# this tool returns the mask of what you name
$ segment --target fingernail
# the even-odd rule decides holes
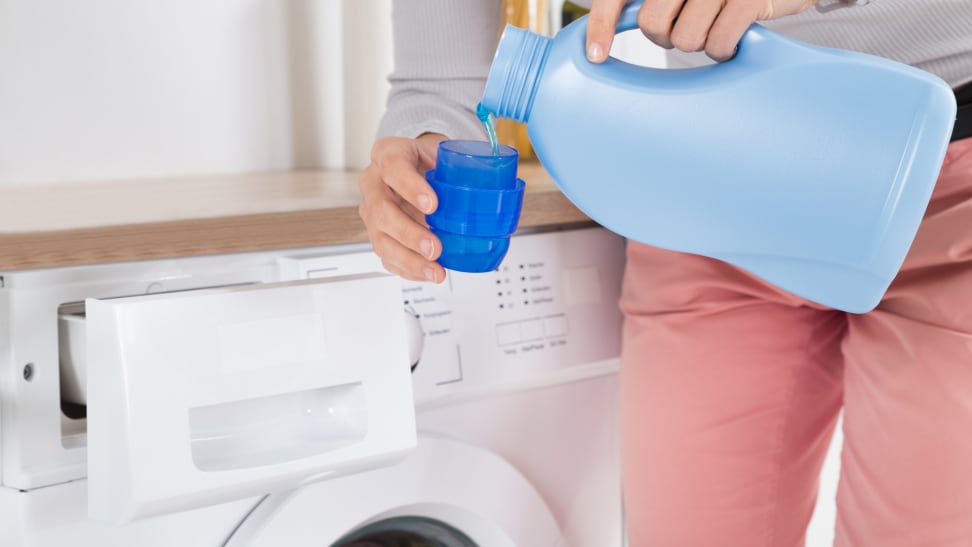
[[[430,267],[426,267],[424,268],[424,272],[425,278],[429,281],[433,282],[435,281],[435,277],[433,269]]]
[[[593,42],[588,47],[587,55],[589,60],[593,62],[598,62],[602,60],[603,56],[603,50],[600,44]]]
[[[427,239],[422,239],[419,244],[421,252],[425,257],[431,259],[433,251],[433,246],[431,241]]]
[[[420,210],[425,213],[429,213],[431,211],[432,201],[428,196],[424,194],[420,194],[417,198],[417,202]]]

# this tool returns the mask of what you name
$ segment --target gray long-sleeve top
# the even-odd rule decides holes
[[[386,112],[379,128],[379,136],[392,135],[414,137],[427,132],[441,133],[453,139],[481,139],[485,136],[473,110],[481,97],[498,38],[501,20],[501,0],[395,0],[393,6],[395,65]],[[822,0],[817,6],[800,14],[764,23],[769,28],[796,39],[825,46],[867,52],[909,64],[936,74],[955,87],[972,80],[972,0]],[[699,61],[699,54],[685,55],[672,53],[672,65],[684,65]]]

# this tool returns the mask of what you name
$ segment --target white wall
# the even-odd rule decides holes
[[[840,454],[843,446],[842,421],[838,421],[835,432],[830,444],[821,475],[816,507],[807,532],[806,547],[832,547],[835,535],[836,513],[836,499],[840,470]]]
[[[386,76],[391,70],[390,0],[85,0],[0,0],[0,184],[276,170],[305,167],[361,167],[366,160],[387,89]]]
[[[369,162],[371,148],[388,92],[387,77],[393,66],[391,10],[391,0],[290,0],[289,7],[293,101],[294,162],[297,167],[312,166],[362,168]]]
[[[640,30],[631,30],[619,34],[615,39],[610,52],[611,56],[630,63],[650,67],[662,68],[667,67],[666,50],[647,40]]]

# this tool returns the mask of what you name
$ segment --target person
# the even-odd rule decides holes
[[[622,474],[629,542],[632,547],[786,547],[802,545],[815,502],[820,469],[841,409],[844,432],[835,544],[844,547],[972,547],[972,138],[950,143],[928,210],[902,268],[877,309],[859,316],[828,309],[782,291],[726,263],[629,242],[621,306],[625,316],[621,371]],[[442,248],[423,220],[436,206],[436,198],[420,174],[434,164],[437,142],[446,137],[484,139],[473,109],[479,100],[499,33],[500,1],[396,0],[394,7],[396,62],[388,105],[368,167],[360,174],[361,213],[374,249],[388,270],[406,278],[442,282],[446,272],[434,261]],[[677,51],[703,51],[718,62],[731,58],[742,34],[754,20],[799,40],[885,56],[938,74],[967,98],[972,78],[972,2],[962,0],[645,0],[637,18],[643,33],[655,43],[674,50],[672,64],[692,62]],[[592,63],[605,61],[623,0],[594,0],[588,23],[588,57]]]

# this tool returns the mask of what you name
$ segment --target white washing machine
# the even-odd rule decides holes
[[[623,544],[618,457],[616,390],[621,318],[617,306],[624,257],[622,239],[598,227],[517,235],[501,268],[489,274],[451,274],[444,285],[415,284],[387,275],[365,245],[5,273],[0,278],[0,546],[318,546],[544,547],[549,546],[610,547]]]

